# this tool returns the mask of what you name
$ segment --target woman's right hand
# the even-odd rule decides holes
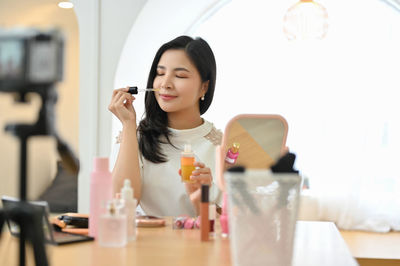
[[[134,122],[136,123],[136,113],[134,108],[132,104],[135,99],[135,97],[129,93],[128,94],[129,87],[124,88],[116,89],[113,92],[111,101],[108,107],[109,111],[110,111],[120,120],[122,124]]]

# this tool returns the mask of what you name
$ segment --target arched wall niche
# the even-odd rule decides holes
[[[211,16],[230,1],[226,0],[214,0],[198,1],[194,0],[184,1],[175,1],[169,2],[157,0],[151,0],[146,3],[132,27],[124,45],[117,68],[114,81],[114,88],[119,88],[127,86],[137,86],[140,88],[145,88],[147,81],[147,76],[155,53],[162,44],[180,35],[188,35],[194,37],[192,34],[199,24]],[[121,124],[117,118],[113,116],[112,123],[111,162],[112,166],[117,155],[114,149],[115,138],[121,129]],[[135,108],[137,115],[137,121],[141,121],[140,120],[144,111],[144,94],[139,94],[135,103]]]

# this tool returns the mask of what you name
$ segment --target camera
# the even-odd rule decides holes
[[[47,87],[54,83],[62,80],[63,72],[63,49],[64,43],[62,35],[57,29],[45,30],[40,30],[33,28],[24,28],[18,29],[0,29],[0,92],[18,92],[23,93],[35,91],[37,87]]]

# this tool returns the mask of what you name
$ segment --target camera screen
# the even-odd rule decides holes
[[[14,79],[18,79],[22,78],[23,72],[23,66],[24,50],[23,43],[18,40],[4,40],[0,39],[0,80]]]

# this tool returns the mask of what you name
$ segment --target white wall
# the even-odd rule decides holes
[[[177,0],[173,1],[153,0],[149,0],[139,15],[128,36],[123,50],[121,55],[115,77],[114,87],[124,87],[128,85],[134,85],[144,89],[147,83],[147,78],[155,53],[162,44],[182,34],[191,35],[193,29],[202,21],[229,1],[223,0],[204,0],[200,1],[194,0]],[[141,120],[144,109],[144,94],[139,94],[134,104],[137,116],[137,121]],[[114,137],[118,135],[121,128],[121,123],[114,117],[112,125],[112,133]],[[114,140],[111,144],[112,153],[111,159],[112,165],[116,158],[117,151],[113,149]]]
[[[119,0],[118,2],[109,0],[89,0],[81,1],[73,0],[78,21],[80,33],[80,101],[79,146],[79,155],[81,166],[78,185],[78,208],[80,212],[89,212],[89,188],[90,174],[92,167],[92,161],[95,156],[109,156],[110,151],[111,127],[111,114],[107,109],[108,104],[113,87],[113,83],[116,66],[127,35],[138,14],[147,0]]]

